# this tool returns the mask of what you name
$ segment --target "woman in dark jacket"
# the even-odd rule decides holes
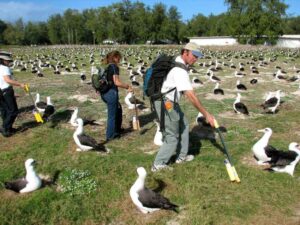
[[[102,99],[107,105],[107,113],[108,117],[107,119],[106,140],[108,141],[119,137],[122,129],[122,108],[120,102],[119,104],[119,100],[118,87],[122,88],[127,89],[128,92],[132,91],[132,87],[130,85],[122,83],[119,77],[119,69],[118,65],[122,57],[120,52],[115,50],[107,54],[103,62],[108,65],[107,68],[107,79],[112,83],[112,87],[105,93],[100,95]]]

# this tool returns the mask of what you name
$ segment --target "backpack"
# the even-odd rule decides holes
[[[161,90],[163,83],[171,69],[175,67],[179,67],[183,69],[187,70],[187,68],[184,64],[177,62],[175,62],[175,58],[173,56],[165,55],[167,54],[163,54],[158,57],[146,71],[144,79],[143,88],[144,96],[145,96],[149,97],[151,101],[154,101],[161,98],[166,93],[162,94]],[[169,92],[175,90],[175,88],[168,91]]]
[[[112,86],[114,84],[112,84],[113,82],[108,80],[107,73],[107,69],[105,69],[101,67],[97,68],[98,72],[97,73],[92,75],[91,80],[93,88],[98,92],[100,92],[102,94],[106,93]]]
[[[179,67],[185,70],[188,70],[187,66],[182,63],[176,62],[174,57],[163,54],[158,57],[146,71],[144,79],[143,88],[144,95],[150,98],[151,107],[152,111],[155,111],[157,116],[158,116],[156,111],[155,108],[154,101],[157,100],[161,100],[161,108],[160,119],[157,117],[160,123],[160,131],[164,131],[165,130],[164,119],[165,111],[165,107],[163,99],[163,96],[168,93],[175,90],[177,88],[174,88],[165,93],[161,93],[161,90],[163,83],[171,69],[175,67]]]

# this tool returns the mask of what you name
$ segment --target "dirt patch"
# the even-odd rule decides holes
[[[249,116],[242,114],[238,114],[232,111],[226,111],[228,112],[219,113],[218,116],[225,118],[234,119],[241,120],[245,120],[245,119],[249,118]]]
[[[247,155],[241,158],[241,162],[245,165],[249,166],[249,167],[262,169],[262,170],[271,167],[268,165],[261,165],[257,164],[257,163],[255,159],[252,154],[248,154],[250,155]]]
[[[80,102],[84,102],[89,101],[94,102],[98,102],[98,99],[89,98],[91,97],[87,95],[74,95],[67,98],[70,99],[75,99]]]
[[[237,96],[233,94],[217,95],[209,93],[205,95],[205,99],[210,100],[218,100],[220,101],[224,99],[234,98]]]

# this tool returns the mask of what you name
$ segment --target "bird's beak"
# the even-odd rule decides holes
[[[265,132],[265,130],[263,129],[259,129],[261,130],[257,130],[257,132]]]

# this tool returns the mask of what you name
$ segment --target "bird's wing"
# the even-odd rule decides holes
[[[28,182],[27,181],[25,178],[21,178],[13,181],[5,182],[5,188],[13,191],[18,192],[24,188],[25,188]]]
[[[160,208],[167,209],[172,207],[170,206],[176,207],[176,205],[172,204],[168,199],[158,193],[155,192],[147,188],[145,188],[138,192],[139,196],[138,199],[142,202],[143,206],[151,208]]]

